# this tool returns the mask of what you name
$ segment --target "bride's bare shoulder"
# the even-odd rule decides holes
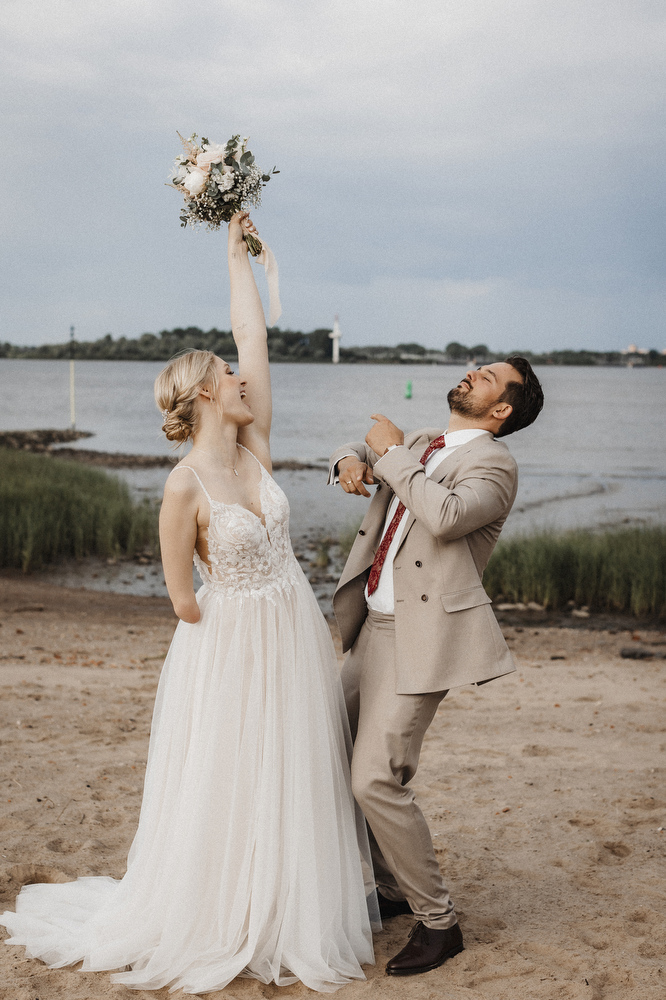
[[[172,470],[167,478],[164,489],[164,499],[185,503],[196,498],[200,490],[197,478],[190,466],[182,464],[179,464]]]

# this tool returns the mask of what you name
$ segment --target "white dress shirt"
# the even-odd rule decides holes
[[[365,590],[366,602],[371,609],[385,614],[394,614],[393,562],[401,541],[409,511],[405,510],[387,552],[380,576],[377,588],[372,595],[368,595],[367,584]],[[425,475],[431,477],[441,464],[459,447],[483,434],[492,436],[491,432],[480,429],[464,429],[445,433],[446,446],[433,452],[425,463]],[[394,496],[388,508],[382,535],[383,539],[400,502],[398,497]],[[381,457],[375,464],[376,469],[382,461]]]

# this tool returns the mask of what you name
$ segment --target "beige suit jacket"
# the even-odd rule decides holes
[[[364,593],[370,567],[381,540],[387,509],[395,493],[410,512],[393,565],[394,580],[397,694],[427,693],[475,682],[483,682],[516,669],[480,579],[517,493],[517,466],[505,444],[484,434],[461,446],[428,477],[419,460],[431,440],[443,433],[440,429],[427,428],[406,435],[405,444],[386,453],[374,474],[379,483],[358,533],[332,601],[346,651],[351,648],[368,613]],[[339,448],[331,457],[331,474],[340,458],[353,453],[373,469],[379,457],[364,443],[356,443]]]

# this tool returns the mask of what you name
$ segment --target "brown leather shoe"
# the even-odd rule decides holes
[[[377,894],[380,916],[382,920],[387,920],[400,915],[413,915],[410,905],[406,900],[391,900],[384,896],[379,890]]]
[[[402,976],[417,974],[429,971],[441,966],[444,962],[462,951],[464,947],[461,930],[457,923],[446,929],[435,929],[426,927],[421,921],[417,921],[412,930],[407,944],[397,955],[388,962],[386,969],[387,975]]]

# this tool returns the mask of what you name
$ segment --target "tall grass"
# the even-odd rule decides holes
[[[552,609],[561,608],[571,601],[598,611],[623,611],[639,616],[645,615],[666,616],[666,526],[607,530],[599,533],[577,530],[560,534],[544,533],[499,542],[484,574],[484,586],[493,599],[500,597],[516,602],[534,601]]]
[[[127,485],[116,477],[101,471],[40,455],[0,449],[0,567],[20,568],[25,572],[62,558],[95,555],[103,557],[133,555],[146,548],[158,552],[157,510],[148,501],[137,504],[132,501]]]
[[[617,611],[642,616],[648,615],[666,617],[666,526],[608,530],[597,532],[578,530],[561,533],[544,532],[500,541],[483,575],[484,587],[493,600],[500,598],[513,602],[536,602],[554,610],[565,607],[570,600],[598,611]],[[343,557],[347,557],[357,534],[359,523],[346,526],[340,535],[339,544]]]

